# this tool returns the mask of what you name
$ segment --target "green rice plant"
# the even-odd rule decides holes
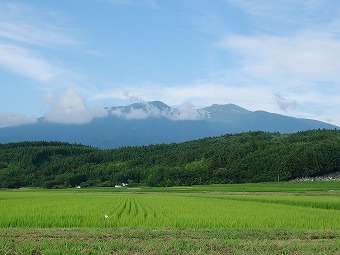
[[[0,227],[41,227],[45,228],[58,227],[144,227],[197,228],[239,228],[274,229],[325,229],[340,230],[340,212],[338,205],[337,197],[319,196],[271,196],[239,195],[203,194],[155,193],[138,194],[128,193],[105,193],[101,192],[87,193],[39,191],[32,192],[24,191],[6,191],[0,192],[0,206],[1,212]]]

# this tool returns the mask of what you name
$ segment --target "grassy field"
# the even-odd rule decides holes
[[[28,189],[0,191],[0,254],[182,254],[340,254],[340,181],[329,182],[273,183],[216,185],[185,187],[161,188],[121,189],[105,188],[53,190]]]

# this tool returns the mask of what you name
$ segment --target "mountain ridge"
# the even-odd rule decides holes
[[[293,133],[313,129],[340,129],[336,126],[328,123],[315,120],[296,118],[264,111],[251,111],[234,104],[220,105],[216,104],[200,109],[193,109],[191,105],[184,105],[177,108],[173,108],[160,101],[134,103],[127,106],[106,107],[105,109],[108,113],[107,117],[96,118],[86,124],[66,124],[49,122],[46,118],[40,118],[36,123],[10,127],[0,128],[0,143],[28,141],[58,141],[83,144],[103,148],[114,148],[128,146],[136,146],[167,143],[176,143],[208,137],[252,131],[260,131],[286,133]]]

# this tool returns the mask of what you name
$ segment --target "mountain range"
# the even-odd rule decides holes
[[[259,131],[289,133],[313,129],[336,129],[340,127],[327,123],[309,119],[296,118],[263,111],[250,111],[234,104],[219,105],[215,104],[201,109],[194,109],[184,106],[177,108],[173,108],[159,101],[136,103],[126,106],[106,107],[107,116],[93,119],[90,123],[80,124],[64,124],[51,122],[44,118],[39,118],[36,123],[0,128],[0,143],[4,143],[24,141],[58,141],[83,144],[103,148],[116,148],[126,146],[139,146],[153,144],[181,142],[207,137],[251,131]]]

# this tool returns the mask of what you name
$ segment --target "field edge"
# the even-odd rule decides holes
[[[159,228],[133,227],[125,227],[123,228],[0,228],[0,254],[125,254],[208,254],[323,254],[340,254],[340,230],[298,230],[276,229],[211,229]]]

